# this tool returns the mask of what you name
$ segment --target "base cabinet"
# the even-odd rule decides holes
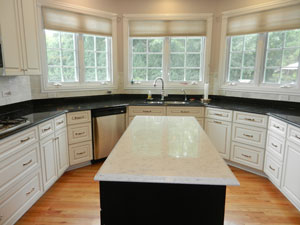
[[[67,130],[68,129],[64,128],[55,133],[56,150],[57,160],[57,169],[58,177],[60,177],[65,171],[69,166],[69,158],[68,147]]]
[[[55,139],[54,134],[52,134],[47,137],[40,142],[40,146],[42,159],[43,182],[45,191],[57,180],[58,176],[56,168],[56,154]]]
[[[283,167],[283,171],[281,188],[283,192],[294,205],[300,210],[300,156],[300,145],[295,144],[287,140],[286,144],[284,162]]]
[[[211,141],[215,146],[218,151],[223,158],[228,159],[230,158],[230,151],[231,131],[231,122],[227,122],[218,120],[210,119],[206,119],[205,122],[205,130]]]

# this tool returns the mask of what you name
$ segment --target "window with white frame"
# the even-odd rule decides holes
[[[44,27],[45,52],[46,70],[44,79],[47,87],[64,88],[72,89],[72,87],[81,88],[98,88],[102,85],[110,88],[113,84],[112,41],[112,20],[103,18],[66,11],[58,9],[42,8]],[[65,20],[56,20],[61,17]],[[69,24],[68,19],[74,23]]]
[[[211,15],[207,15],[207,19],[179,20],[172,20],[157,18],[149,20],[142,20],[142,18],[136,18],[132,19],[129,15],[129,21],[124,29],[128,31],[128,52],[124,54],[128,54],[128,80],[129,88],[139,88],[152,86],[154,80],[158,77],[164,77],[166,87],[179,87],[183,85],[188,88],[190,84],[196,87],[203,84],[205,76],[205,58],[208,54],[209,47],[206,47],[206,39],[211,34],[207,30],[211,23],[207,24],[207,20]]]
[[[236,86],[248,84],[244,87],[266,88],[269,90],[276,87],[296,89],[300,89],[300,16],[299,12],[300,8],[300,4],[290,3],[290,5],[281,5],[285,7],[266,6],[258,7],[256,12],[250,9],[231,12],[225,12],[223,16],[223,21],[226,21],[226,29],[223,29],[227,36],[226,47],[226,51],[225,69],[223,69],[225,76],[225,84],[236,85]]]
[[[130,40],[131,51],[130,60],[131,63],[130,68],[130,77],[133,82],[146,82],[155,80],[158,77],[164,77],[166,81],[175,83],[182,82],[201,82],[203,79],[204,53],[203,49],[205,44],[205,37],[182,37],[138,38],[132,37]]]
[[[227,76],[227,82],[232,82],[249,83],[253,82],[256,75],[261,82],[261,84],[282,85],[289,85],[291,86],[296,85],[298,80],[300,67],[300,29],[273,32],[269,32],[257,34],[243,35],[228,37]],[[264,50],[260,55],[257,50],[259,36],[261,41],[260,46],[264,46]],[[264,64],[261,67],[257,69],[256,59]]]

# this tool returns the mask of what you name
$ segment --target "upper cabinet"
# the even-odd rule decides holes
[[[0,14],[1,36],[5,71],[5,75],[37,75],[41,74],[38,32],[37,19],[36,0],[0,0]]]

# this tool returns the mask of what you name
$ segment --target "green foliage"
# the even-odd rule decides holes
[[[200,79],[200,69],[186,69],[186,80],[189,81],[199,81]]]
[[[133,52],[146,52],[147,50],[147,40],[145,39],[134,39],[133,42]]]
[[[160,69],[148,69],[148,80],[151,81],[155,80],[157,77],[161,77],[162,75],[162,70]]]
[[[173,67],[184,67],[184,63],[185,55],[183,54],[170,54],[170,66]]]
[[[148,41],[148,51],[151,52],[162,52],[163,46],[163,39],[151,39],[149,40]]]
[[[185,39],[181,38],[171,38],[170,41],[171,45],[170,43],[171,52],[184,52],[185,50]]]
[[[184,80],[184,69],[170,69],[170,80],[173,81],[180,81]]]
[[[239,81],[241,77],[241,69],[230,69],[229,74],[229,80],[232,81]]]
[[[186,57],[186,66],[189,67],[200,67],[200,54],[187,54]]]
[[[149,54],[148,57],[148,67],[162,67],[162,54]]]
[[[194,38],[187,38],[186,48],[187,52],[200,52],[201,50],[201,39],[197,38],[198,39]]]
[[[147,55],[145,54],[134,54],[133,57],[133,67],[146,67],[147,65]]]

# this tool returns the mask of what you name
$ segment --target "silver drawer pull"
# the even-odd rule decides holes
[[[84,132],[78,132],[80,133],[75,133],[75,135],[81,135],[86,133]]]
[[[20,140],[20,143],[22,143],[26,142],[30,140],[30,137],[28,137],[25,139]]]
[[[84,152],[80,152],[75,154],[80,155],[85,154],[85,152]]]
[[[279,146],[273,143],[271,143],[273,147],[277,148]]]
[[[57,122],[57,125],[63,124],[65,122],[63,121],[59,121],[61,122]]]
[[[74,120],[83,119],[85,117],[83,116],[75,117],[77,116],[73,117]]]
[[[295,138],[300,139],[300,137],[297,135],[295,135]]]
[[[149,110],[144,110],[141,112],[150,113],[153,111]]]
[[[184,113],[191,113],[188,111],[184,111],[182,110],[179,112]]]
[[[43,129],[42,132],[45,132],[51,129],[51,127],[50,127]]]
[[[222,122],[218,121],[212,121],[217,124],[222,124]]]
[[[29,165],[32,161],[32,159],[30,159],[27,163],[23,163],[23,166],[25,166]]]
[[[247,158],[251,158],[251,156],[243,154],[241,155]]]
[[[244,118],[244,120],[251,121],[251,122],[255,122],[255,119],[251,118]]]
[[[279,128],[281,127],[274,124],[273,127],[277,129],[281,129]]]
[[[273,166],[269,165],[269,168],[274,171],[275,171],[275,169],[271,167]]]
[[[253,138],[253,135],[243,134],[245,136],[251,138]]]
[[[214,115],[218,116],[222,116],[223,117],[225,115],[218,113],[214,113]]]
[[[30,195],[35,189],[36,188],[32,188],[29,192],[26,193],[26,196]]]

